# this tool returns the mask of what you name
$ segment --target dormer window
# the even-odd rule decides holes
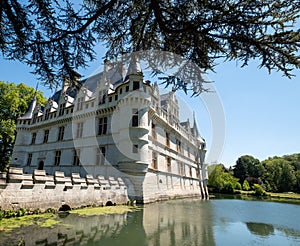
[[[101,105],[99,104],[104,104],[105,103],[106,95],[106,90],[100,90],[99,93],[99,103],[97,104]]]
[[[140,86],[140,85],[139,81],[133,81],[133,90],[138,90]]]
[[[83,108],[84,99],[85,98],[82,97],[78,98],[77,105],[77,110],[82,110]]]
[[[50,108],[47,108],[45,112],[45,120],[48,120],[49,118],[50,112]]]
[[[64,109],[66,105],[67,104],[63,103],[61,105],[60,103],[59,110],[59,116],[62,116],[64,113]]]

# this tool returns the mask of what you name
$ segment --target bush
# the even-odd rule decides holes
[[[235,185],[234,189],[237,190],[242,190],[242,187],[240,183],[238,182],[236,182]]]
[[[245,191],[249,191],[250,190],[250,186],[247,180],[244,180],[242,187],[243,190]]]
[[[226,182],[223,189],[222,190],[223,193],[232,194],[234,193],[234,187],[233,183],[229,182]]]
[[[259,196],[264,196],[266,195],[266,191],[258,184],[255,184],[253,185],[254,195]]]

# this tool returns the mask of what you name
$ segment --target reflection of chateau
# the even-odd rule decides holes
[[[52,229],[48,228],[40,228],[36,225],[22,228],[20,231],[14,233],[11,240],[5,235],[0,234],[0,245],[9,245],[13,240],[13,245],[17,245],[18,241],[23,238],[26,245],[99,245],[125,245],[136,246],[147,245],[151,246],[166,245],[207,245],[214,246],[215,242],[213,230],[213,209],[209,201],[193,200],[175,200],[171,201],[161,202],[146,205],[142,210],[121,215],[93,216],[81,217],[71,214],[65,218],[61,219],[61,223]]]
[[[160,95],[157,84],[151,86],[149,81],[144,81],[142,72],[137,62],[133,59],[126,71],[118,66],[106,66],[105,71],[82,81],[82,86],[80,90],[71,89],[65,80],[62,90],[56,92],[49,100],[45,108],[38,106],[34,98],[26,114],[18,118],[17,135],[11,166],[22,167],[25,173],[32,173],[34,169],[43,169],[49,174],[53,175],[58,171],[63,171],[68,177],[73,173],[78,173],[82,176],[89,174],[106,176],[122,177],[128,188],[129,197],[140,202],[150,202],[171,197],[185,197],[201,195],[207,197],[206,181],[207,183],[206,165],[204,165],[205,147],[205,141],[199,136],[195,118],[191,127],[189,122],[179,122],[179,108],[177,99],[173,92]]]

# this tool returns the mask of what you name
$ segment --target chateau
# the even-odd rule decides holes
[[[139,63],[133,59],[127,69],[118,65],[106,65],[104,71],[81,81],[79,74],[76,82],[81,85],[80,89],[69,88],[69,82],[65,79],[61,90],[55,92],[44,107],[37,105],[35,96],[26,113],[19,117],[17,124],[17,135],[11,163],[12,167],[23,168],[24,175],[32,174],[35,169],[44,170],[47,175],[54,175],[59,172],[63,172],[67,176],[71,176],[75,173],[83,177],[90,174],[96,179],[99,175],[106,178],[113,177],[117,179],[121,177],[127,187],[128,197],[142,203],[147,203],[162,199],[199,196],[204,198],[208,198],[207,187],[207,168],[204,162],[206,150],[205,142],[198,132],[195,116],[192,121],[180,122],[178,101],[173,91],[160,95],[158,85],[145,80]]]

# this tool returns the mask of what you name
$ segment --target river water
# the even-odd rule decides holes
[[[0,245],[16,245],[22,238],[26,245],[96,245],[113,246],[122,245],[137,246],[146,245],[159,246],[226,245],[273,245],[300,245],[300,205],[265,201],[250,201],[234,199],[191,200],[175,200],[156,203],[143,206],[140,210],[120,215],[82,216],[70,214],[64,218],[56,218],[61,220],[61,224],[52,228],[46,228],[33,225],[14,230],[9,233],[0,232]]]

